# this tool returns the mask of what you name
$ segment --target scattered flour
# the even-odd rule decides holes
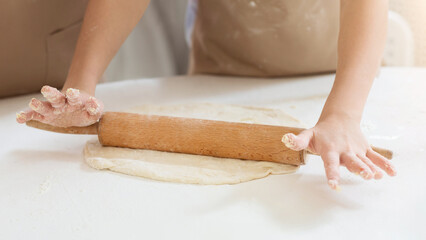
[[[45,180],[40,184],[39,191],[39,195],[41,195],[49,191],[51,187],[51,181],[53,177],[51,176],[53,175],[48,175],[50,176],[47,176]]]

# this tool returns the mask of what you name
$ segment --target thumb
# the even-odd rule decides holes
[[[295,151],[299,151],[307,148],[313,136],[313,132],[311,129],[307,129],[296,135],[292,133],[285,134],[282,139],[282,141],[285,145],[287,147]]]

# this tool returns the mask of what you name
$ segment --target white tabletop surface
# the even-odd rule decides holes
[[[426,69],[398,69],[385,68],[374,84],[364,116],[362,126],[372,145],[393,149],[395,153],[394,162],[398,171],[398,177],[366,182],[342,169],[342,192],[331,191],[326,184],[322,163],[319,157],[309,157],[308,163],[295,174],[274,176],[241,184],[214,186],[188,185],[154,181],[90,168],[83,160],[82,150],[86,140],[93,137],[56,134],[29,128],[15,123],[15,112],[25,107],[31,97],[41,95],[30,95],[0,100],[0,239],[346,239],[426,239]],[[181,77],[139,80],[102,84],[98,87],[97,96],[105,102],[107,110],[120,110],[147,103],[175,104],[200,102],[240,104],[280,108],[300,119],[309,127],[315,123],[333,81],[333,75],[322,76],[284,79],[249,79],[206,77]]]

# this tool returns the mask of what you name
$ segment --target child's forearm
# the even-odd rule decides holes
[[[303,131],[297,135],[289,133],[283,137],[283,142],[291,149],[297,151],[305,149],[319,154],[323,160],[329,186],[338,191],[340,176],[339,166],[344,166],[351,172],[360,176],[367,180],[374,178],[379,179],[383,177],[382,170],[391,176],[396,176],[396,170],[390,161],[373,150],[363,135],[359,125],[366,100],[374,78],[379,67],[386,36],[387,22],[387,0],[342,0],[338,55],[338,63],[336,77],[333,87],[324,107],[320,119],[314,127]]]
[[[71,88],[76,88],[84,91],[92,95],[94,95],[96,85],[113,57],[142,16],[149,3],[149,0],[128,0],[124,1],[118,0],[90,0],[85,15],[83,24],[74,55],[64,87],[64,89]]]
[[[347,117],[358,122],[360,121],[366,100],[373,81],[380,65],[386,38],[387,24],[388,0],[342,0],[341,5],[340,28],[338,47],[338,63],[336,77],[332,90],[323,109],[320,120],[328,118],[332,116]]]

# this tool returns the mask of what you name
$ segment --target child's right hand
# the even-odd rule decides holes
[[[59,127],[86,126],[93,124],[99,120],[103,111],[103,103],[86,93],[80,91],[76,89],[70,88],[63,93],[52,87],[48,86],[44,86],[41,90],[41,92],[47,101],[41,101],[34,98],[30,101],[29,106],[31,109],[18,113],[16,117],[17,123],[24,123],[28,121],[33,120]]]

